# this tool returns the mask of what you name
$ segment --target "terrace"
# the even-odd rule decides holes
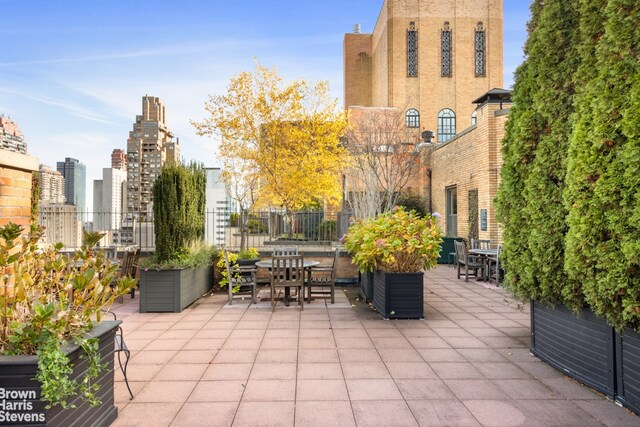
[[[336,304],[314,301],[301,312],[294,305],[271,312],[269,304],[227,306],[225,293],[216,293],[203,297],[181,313],[138,314],[138,301],[125,297],[125,304],[113,306],[123,324],[126,341],[132,353],[128,374],[135,398],[130,400],[122,377],[117,369],[115,395],[119,414],[114,426],[141,425],[295,425],[299,426],[328,425],[501,425],[534,425],[635,426],[639,418],[599,394],[570,379],[529,353],[530,333],[528,307],[519,306],[501,287],[457,280],[454,269],[440,266],[425,273],[425,320],[383,320],[368,305],[356,300],[356,287],[339,288]]]

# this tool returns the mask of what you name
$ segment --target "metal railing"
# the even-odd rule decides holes
[[[248,246],[263,250],[269,250],[273,245],[293,242],[298,245],[325,246],[336,245],[338,240],[345,232],[351,213],[314,211],[296,212],[288,215],[281,211],[274,210],[256,211],[240,214],[221,209],[216,211],[205,211],[205,241],[210,244],[231,249],[239,249],[241,240],[241,229],[246,229],[245,237]],[[39,211],[38,222],[45,227],[44,243],[62,242],[67,248],[78,248],[81,243],[83,229],[106,233],[99,245],[122,247],[135,245],[148,252],[155,251],[154,221],[152,217],[142,218],[130,213],[112,212],[76,212],[73,206],[62,205],[56,208],[49,207]]]

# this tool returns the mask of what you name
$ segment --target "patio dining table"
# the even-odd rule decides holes
[[[265,268],[271,270],[272,266],[272,260],[271,259],[267,260],[259,261],[254,264],[258,267]],[[318,261],[303,260],[303,268],[308,271],[312,267],[316,266],[320,264]],[[285,287],[284,301],[285,305],[289,306],[290,294],[290,287]],[[287,268],[291,267],[288,261],[286,264]],[[304,295],[304,287],[302,292]],[[300,295],[299,297],[301,298],[304,296]]]
[[[480,257],[482,260],[483,266],[482,277],[482,281],[488,281],[488,259],[491,257],[495,257],[499,254],[497,249],[482,249],[476,248],[469,250],[469,254]]]

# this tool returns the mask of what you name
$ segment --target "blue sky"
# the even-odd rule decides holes
[[[74,157],[87,165],[87,202],[90,210],[93,180],[101,178],[102,168],[110,166],[110,153],[115,148],[126,149],[126,141],[136,114],[141,114],[141,97],[146,94],[160,97],[165,102],[168,126],[180,139],[182,155],[186,160],[197,159],[209,166],[216,166],[214,141],[196,135],[188,119],[200,120],[205,116],[203,107],[208,94],[224,93],[228,81],[237,72],[253,69],[255,58],[264,66],[275,66],[285,79],[329,80],[335,97],[342,99],[342,43],[344,35],[360,22],[363,32],[372,32],[383,0],[255,0],[233,1],[203,0],[89,0],[0,0],[0,38],[3,42],[0,54],[0,114],[11,115],[25,135],[29,154],[50,166],[67,157]],[[525,0],[504,0],[504,75],[506,88],[512,85],[512,72],[522,60],[530,2]]]

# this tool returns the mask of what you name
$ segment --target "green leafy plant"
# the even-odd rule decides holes
[[[215,247],[208,245],[202,240],[197,240],[188,243],[174,254],[171,258],[161,261],[160,262],[156,254],[145,258],[139,262],[139,267],[143,269],[175,269],[191,267],[192,268],[199,268],[212,265],[214,260],[219,257],[219,252]]]
[[[372,271],[374,268],[386,272],[417,272],[423,269],[430,269],[436,265],[442,241],[441,232],[437,225],[437,215],[429,215],[421,218],[414,211],[408,212],[403,208],[397,207],[390,212],[384,213],[373,219],[360,220],[349,227],[348,232],[344,238],[345,247],[352,256],[352,261],[360,271]]]
[[[252,247],[245,250],[238,251],[238,253],[228,252],[227,256],[230,267],[234,267],[238,264],[238,260],[250,260],[259,259],[259,252],[256,248]],[[228,283],[228,274],[226,268],[224,257],[221,256],[216,265],[220,273],[220,277],[218,283],[220,287],[226,287]],[[236,273],[236,277],[240,277],[240,273]],[[237,292],[237,289],[234,289],[234,292]]]
[[[337,224],[335,220],[322,220],[318,226],[317,231],[318,236],[320,240],[326,240],[333,241],[337,240]]]
[[[37,355],[39,370],[36,379],[41,383],[42,397],[48,408],[58,405],[68,407],[67,399],[77,394],[92,405],[100,403],[95,393],[99,386],[94,382],[103,370],[96,340],[85,338],[85,333],[95,326],[101,319],[102,310],[108,309],[116,298],[129,292],[137,280],[125,277],[116,280],[118,267],[106,259],[104,252],[92,249],[104,234],[84,232],[83,245],[71,259],[60,254],[61,243],[42,250],[37,247],[43,232],[43,227],[32,226],[28,234],[23,235],[23,227],[10,223],[0,228],[0,355]],[[64,351],[65,345],[79,345],[84,351],[83,358],[88,361],[88,368],[80,383],[70,378],[72,368]]]

